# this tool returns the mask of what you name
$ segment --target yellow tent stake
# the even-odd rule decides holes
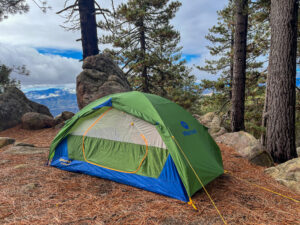
[[[227,223],[222,215],[218,209],[215,203],[206,189],[204,185],[194,169],[191,164],[181,147],[173,135],[172,138],[175,142],[178,147],[184,156],[186,160],[191,168],[195,175],[202,187],[205,192],[213,205],[220,217],[225,225],[227,225]],[[194,205],[191,200],[191,197],[190,200],[189,204],[193,206],[196,210],[197,209]]]
[[[288,196],[286,196],[277,192],[271,190],[262,186],[252,183],[244,179],[240,178],[239,178],[235,176],[231,173],[228,171],[224,170],[224,172],[230,175],[235,178],[244,182],[252,185],[264,190],[277,195],[288,199],[293,201],[297,203],[300,203],[300,201],[295,199]]]
[[[191,198],[192,197],[189,197],[189,201],[188,204],[192,206],[195,210],[198,210]]]

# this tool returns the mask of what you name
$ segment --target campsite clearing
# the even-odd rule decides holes
[[[193,199],[200,211],[195,211],[192,207],[181,201],[115,182],[81,174],[64,171],[45,165],[47,160],[48,152],[31,154],[9,154],[5,153],[11,146],[0,148],[0,224],[160,224],[165,225],[172,224],[221,224],[222,222],[210,201],[202,189],[195,194]],[[300,224],[300,204],[262,190],[236,179],[230,175],[224,174],[206,186],[208,190],[228,224]],[[264,168],[252,165],[241,157],[232,149],[224,145],[220,145],[225,169],[232,172],[235,176],[265,187],[294,198],[300,201],[300,193],[294,193],[278,183],[264,173]],[[52,128],[34,131],[23,130],[19,126],[0,132],[0,136],[7,136],[13,138],[17,141],[33,144],[39,147],[49,147],[52,140],[58,131]]]

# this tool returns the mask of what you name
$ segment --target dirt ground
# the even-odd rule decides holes
[[[222,221],[203,190],[198,191],[192,198],[198,208],[198,212],[189,205],[181,201],[111,181],[76,173],[68,172],[44,165],[47,161],[48,151],[41,154],[17,155],[4,153],[10,146],[0,149],[0,224],[82,224],[143,224],[178,225],[187,224],[191,225],[202,224],[222,224]],[[232,172],[234,176],[226,174],[221,176],[206,186],[208,191],[228,224],[300,224],[300,204],[265,191],[234,178],[238,177],[294,198],[300,201],[300,193],[294,193],[278,183],[264,173],[264,168],[252,165],[237,155],[234,150],[224,145],[220,145],[225,169]],[[48,147],[58,131],[52,128],[35,131],[27,131],[16,127],[0,133],[0,136],[12,137],[19,141],[34,144],[39,147]]]

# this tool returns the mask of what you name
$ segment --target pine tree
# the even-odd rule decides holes
[[[185,88],[196,90],[193,83],[195,78],[189,75],[189,71],[185,65],[185,61],[180,60],[181,56],[181,48],[177,46],[180,40],[180,35],[169,22],[175,15],[181,4],[177,1],[171,2],[168,0],[129,0],[126,4],[122,4],[117,7],[116,11],[110,14],[110,18],[103,22],[99,22],[99,26],[111,34],[101,37],[101,42],[105,44],[112,44],[115,50],[110,51],[126,71],[126,74],[134,89],[157,94],[167,97],[180,99],[179,95],[184,96],[181,92],[187,93]],[[183,102],[185,100],[178,100]]]
[[[217,12],[218,16],[218,24],[209,29],[209,34],[204,37],[212,43],[207,47],[210,52],[210,55],[216,57],[216,59],[209,60],[205,60],[206,65],[202,67],[198,66],[199,70],[208,72],[214,75],[220,75],[219,81],[211,82],[205,79],[202,84],[204,89],[215,89],[215,91],[222,92],[223,96],[222,99],[222,103],[225,99],[226,103],[231,97],[231,91],[233,72],[233,56],[234,34],[234,15],[233,10],[234,6],[232,0],[230,0],[228,4],[224,9]]]
[[[29,71],[27,70],[25,65],[17,67],[9,67],[3,64],[1,65],[0,66],[0,93],[3,93],[7,87],[15,87],[20,88],[20,81],[14,78],[11,78],[11,76],[12,72],[19,73],[17,74],[29,76]]]
[[[287,0],[283,1],[279,0],[271,0],[271,47],[269,63],[269,70],[267,88],[267,120],[266,143],[267,150],[270,152],[275,162],[284,162],[297,156],[295,142],[295,123],[296,83],[296,64],[297,40],[298,6],[298,0]]]
[[[248,9],[249,17],[247,40],[247,60],[245,102],[245,122],[246,130],[257,137],[261,135],[262,130],[261,125],[261,117],[264,101],[264,96],[266,72],[262,69],[264,65],[263,57],[268,54],[270,42],[269,19],[269,7],[266,6],[266,0],[259,0],[261,1],[251,2]],[[234,6],[233,1],[229,1],[228,5],[222,10],[218,12],[218,24],[209,29],[210,33],[205,37],[212,43],[207,47],[210,51],[210,55],[214,57],[212,60],[206,60],[206,65],[202,67],[198,67],[201,71],[205,71],[220,76],[217,81],[202,80],[200,85],[202,89],[210,89],[214,93],[201,102],[204,112],[211,111],[217,111],[228,116],[230,108],[229,105],[231,97],[231,83],[233,72],[233,46],[234,40],[233,35],[235,31],[234,22]],[[230,127],[227,123],[227,128],[230,129]],[[209,104],[214,106],[213,109]]]
[[[25,13],[28,12],[29,8],[28,3],[27,5],[26,0],[0,0],[0,21],[4,19],[8,18],[8,15],[13,14],[21,13]]]

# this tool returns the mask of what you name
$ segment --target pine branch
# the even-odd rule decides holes
[[[78,4],[78,0],[76,0],[74,4],[69,6],[65,8],[60,11],[56,12],[56,14],[61,14],[63,12],[68,10],[72,8],[74,10],[75,7],[78,6],[77,2]]]

